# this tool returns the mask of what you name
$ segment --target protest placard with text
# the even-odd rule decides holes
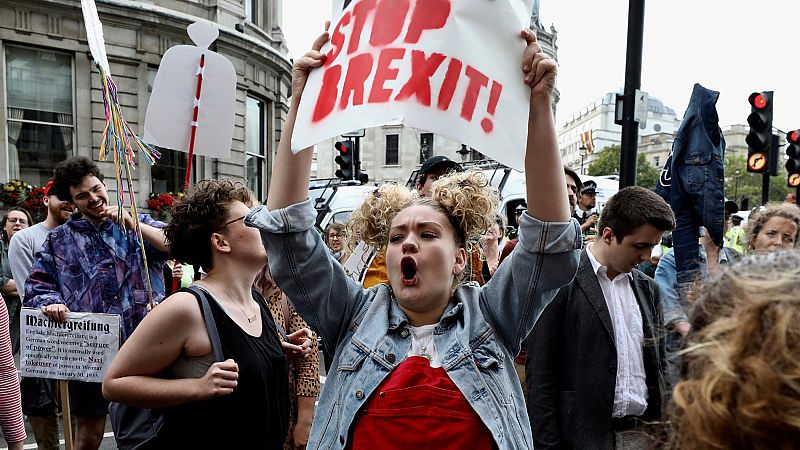
[[[311,72],[302,97],[292,143],[294,152],[353,129],[392,124],[402,124],[432,132],[466,144],[494,159],[521,170],[526,144],[530,89],[524,82],[521,60],[526,44],[519,31],[529,26],[533,0],[355,0],[344,6],[343,0],[334,0],[334,11],[342,11],[332,23],[330,41],[320,50],[327,55],[323,66]]]
[[[120,315],[67,312],[67,322],[52,321],[38,309],[23,308],[21,312],[20,325],[21,346],[20,353],[20,374],[24,377],[31,377],[92,382],[101,382],[106,369],[119,349],[120,329]]]

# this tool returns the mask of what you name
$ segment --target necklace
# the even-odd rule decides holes
[[[433,329],[420,333],[414,332],[414,336],[417,342],[416,342],[418,346],[417,355],[422,357],[426,359],[430,362],[433,360],[433,356],[431,354],[433,350]],[[425,341],[422,340],[420,335],[426,335],[429,334]]]
[[[238,306],[244,315],[248,322],[249,323],[253,323],[256,319],[258,310],[257,309],[254,311],[252,316],[248,316],[248,315],[243,305],[239,302],[234,301],[233,297],[231,295],[227,290],[227,289],[223,287],[223,289],[228,296],[230,300]]]

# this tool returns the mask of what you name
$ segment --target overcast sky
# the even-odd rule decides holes
[[[774,126],[784,131],[800,128],[800,2],[792,0],[759,0],[754,2],[741,0],[651,0],[646,2],[645,13],[642,89],[677,111],[679,119],[683,116],[695,81],[721,93],[717,106],[722,127],[745,123],[750,110],[747,98],[752,91],[774,90]],[[628,2],[620,0],[541,0],[541,19],[546,28],[553,24],[558,32],[559,82],[561,100],[558,105],[557,126],[561,125],[580,109],[603,95],[624,86]],[[291,56],[304,53],[330,16],[330,0],[283,0],[283,27]]]

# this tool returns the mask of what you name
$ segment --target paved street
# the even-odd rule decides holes
[[[117,448],[113,437],[110,424],[107,420],[106,427],[106,431],[100,450],[114,450]],[[25,423],[27,436],[24,447],[26,449],[36,449],[37,446],[31,429],[26,419]],[[8,446],[5,440],[0,435],[0,450],[6,450]],[[63,428],[60,432],[60,442],[61,448],[65,448],[65,442],[63,436]]]

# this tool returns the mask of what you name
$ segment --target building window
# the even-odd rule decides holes
[[[151,193],[178,192],[183,191],[186,171],[188,164],[188,153],[182,151],[174,150],[162,147],[157,147],[161,156],[155,165],[151,167]],[[148,68],[148,97],[152,92],[153,86],[157,70],[156,68]],[[193,171],[195,166],[193,163]]]
[[[659,166],[660,168],[660,156],[655,156],[653,161],[654,163],[654,167],[658,168]]]
[[[52,176],[55,165],[71,156],[74,147],[75,129],[73,110],[73,65],[71,55],[40,49],[12,46],[8,45],[5,49],[8,147],[7,145],[7,172],[10,178],[17,178],[34,185],[43,186]]]
[[[258,19],[259,15],[258,13],[259,9],[259,0],[245,0],[245,8],[246,20],[258,26],[260,23]]]
[[[248,96],[246,102],[245,133],[246,165],[246,178],[247,186],[256,196],[260,200],[262,200],[263,194],[263,179],[265,174],[266,158],[266,145],[267,141],[265,123],[266,125],[266,111],[265,102],[259,99]]]
[[[433,133],[420,133],[420,163],[423,163],[425,160],[434,155],[434,137]]]
[[[386,134],[385,137],[385,154],[386,152],[385,161],[386,165],[399,165],[399,134]]]

